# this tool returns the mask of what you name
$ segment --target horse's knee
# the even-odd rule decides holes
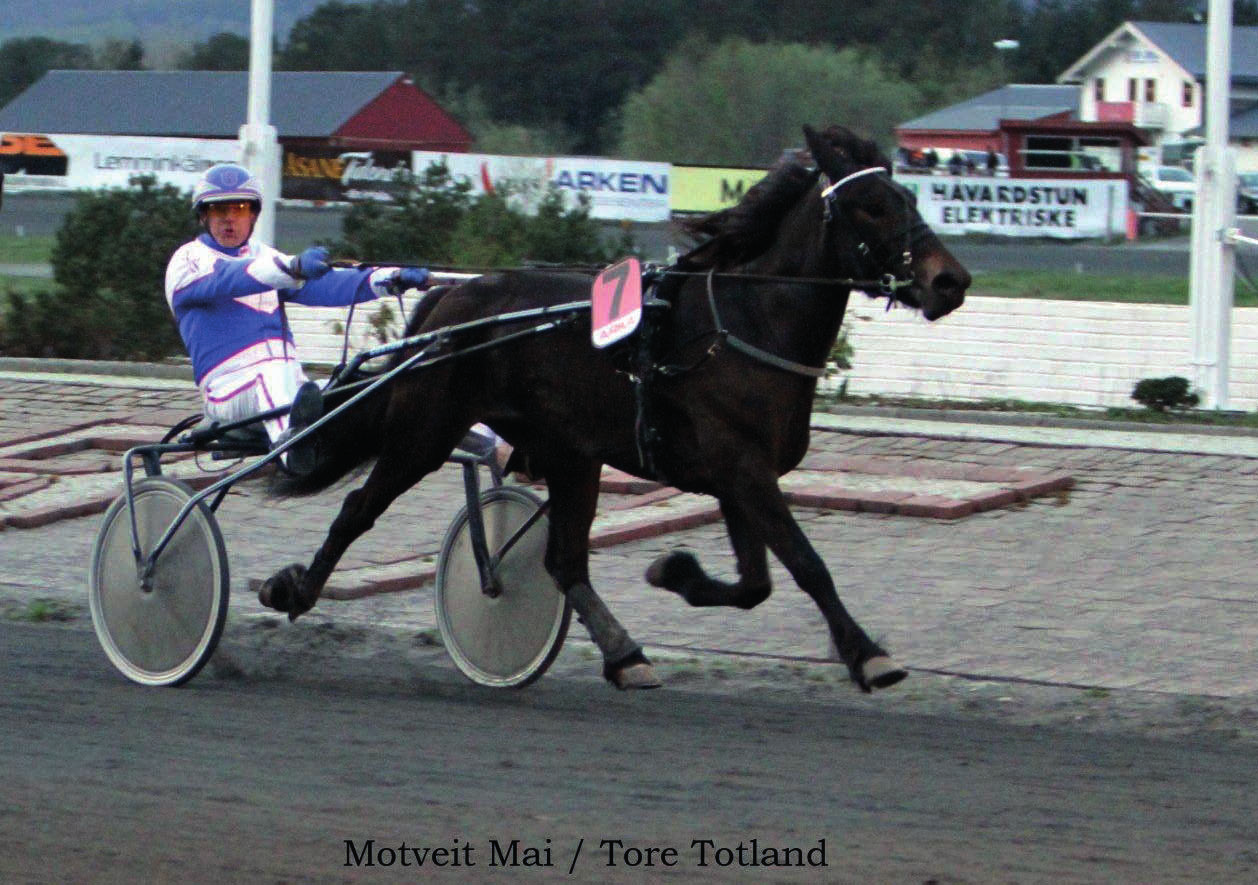
[[[651,585],[677,593],[690,605],[698,607],[719,606],[734,606],[745,610],[753,608],[768,598],[771,592],[771,584],[767,582],[750,584],[741,582],[731,585],[710,578],[704,571],[694,555],[681,551],[674,551],[657,559],[648,567],[645,577]]]
[[[742,587],[739,592],[732,600],[732,605],[745,610],[751,610],[769,598],[773,589],[770,584],[766,583],[761,585]]]

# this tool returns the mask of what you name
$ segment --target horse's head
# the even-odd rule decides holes
[[[962,305],[971,274],[946,249],[918,212],[914,195],[891,178],[889,162],[874,144],[837,125],[820,134],[806,125],[803,132],[816,165],[828,182],[821,192],[827,241],[839,264],[859,279],[884,280],[889,297],[920,310],[928,320],[939,319]]]

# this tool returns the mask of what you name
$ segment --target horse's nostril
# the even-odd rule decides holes
[[[932,288],[938,293],[947,297],[961,299],[971,283],[971,278],[968,272],[963,269],[958,272],[947,270],[942,272],[936,276],[932,283]]]

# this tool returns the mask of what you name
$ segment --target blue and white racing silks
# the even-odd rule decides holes
[[[166,296],[191,359],[197,385],[217,370],[241,370],[254,360],[295,359],[295,345],[282,308],[285,301],[311,306],[342,306],[375,299],[384,293],[397,268],[380,268],[370,271],[337,268],[318,279],[304,281],[289,274],[292,257],[255,240],[233,249],[220,246],[205,232],[175,251],[167,267],[165,282]]]

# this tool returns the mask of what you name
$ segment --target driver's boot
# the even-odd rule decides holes
[[[290,409],[288,428],[275,443],[278,447],[320,419],[323,414],[323,404],[322,391],[314,381],[306,381],[299,387]],[[281,462],[287,472],[296,476],[306,476],[313,473],[318,464],[317,436],[311,436],[292,445],[281,457]]]

